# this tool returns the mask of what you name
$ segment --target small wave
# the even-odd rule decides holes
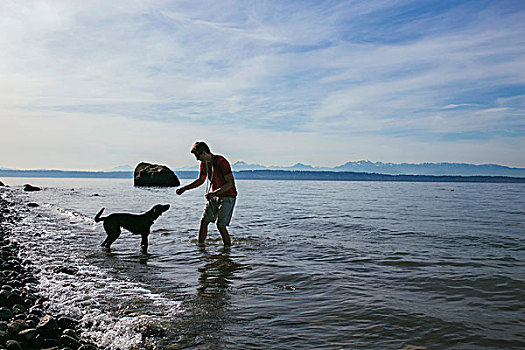
[[[420,235],[424,235],[424,233],[412,231],[396,232],[394,232],[394,231],[390,233],[390,235],[399,236],[403,236]]]
[[[145,339],[142,329],[155,326],[159,327],[159,317],[170,319],[180,314],[180,302],[167,299],[158,294],[152,292],[146,287],[138,282],[126,280],[117,280],[102,269],[77,259],[74,269],[71,273],[57,273],[56,264],[44,262],[40,266],[40,270],[37,276],[39,280],[39,289],[48,299],[45,305],[51,311],[80,319],[86,337],[102,346],[114,348],[129,349],[142,345]],[[26,252],[29,260],[36,261],[36,257]]]
[[[58,214],[62,215],[62,216],[78,222],[93,223],[94,221],[93,217],[89,217],[76,211],[63,208],[59,207],[55,207],[49,204],[42,205],[46,208],[51,209],[55,209]]]

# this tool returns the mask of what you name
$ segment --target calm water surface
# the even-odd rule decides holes
[[[12,187],[0,189],[0,195],[15,200],[25,219],[15,228],[16,238],[22,245],[21,257],[32,260],[39,272],[40,288],[50,298],[49,307],[82,319],[86,335],[102,346],[117,349],[399,349],[412,346],[434,349],[525,349],[525,243],[525,185],[519,184],[238,181],[239,198],[230,229],[234,246],[224,250],[218,231],[211,227],[205,247],[196,245],[197,228],[204,203],[203,187],[177,197],[173,189],[151,188],[134,188],[130,180],[44,179],[11,178],[2,180]],[[171,204],[171,209],[153,225],[148,256],[140,254],[140,238],[124,232],[108,252],[99,247],[105,236],[102,226],[91,219],[104,206],[107,212],[144,212],[156,203]],[[21,184],[43,185],[43,192],[23,193]],[[76,274],[62,273],[64,266],[75,268]],[[37,202],[41,207],[28,209],[27,202]]]

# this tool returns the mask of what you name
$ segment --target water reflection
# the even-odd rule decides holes
[[[204,261],[204,265],[198,268],[200,273],[199,282],[197,289],[197,295],[203,301],[214,305],[218,308],[222,308],[228,306],[230,297],[228,291],[230,285],[234,276],[234,273],[240,266],[230,258],[231,248],[224,246],[218,254],[209,253],[207,246],[201,246],[200,251],[202,255],[202,261]]]
[[[229,347],[224,328],[232,322],[231,309],[231,286],[240,265],[231,258],[231,249],[227,247],[216,248],[218,247],[199,246],[200,263],[197,269],[199,274],[196,294],[187,299],[183,305],[184,313],[178,321],[175,327],[180,335],[176,341],[177,345],[183,348],[188,347],[202,349],[221,349]]]

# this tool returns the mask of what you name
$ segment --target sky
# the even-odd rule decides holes
[[[331,167],[358,160],[407,163],[436,162],[491,163],[525,168],[525,1],[391,0],[319,1],[297,0],[145,1],[123,0],[58,1],[0,1],[0,168],[83,170],[103,170],[126,164],[134,166],[143,160],[176,168],[196,164],[189,151],[194,141],[206,141],[214,153],[225,155],[230,161],[285,166],[297,163]]]

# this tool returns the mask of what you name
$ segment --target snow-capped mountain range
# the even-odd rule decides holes
[[[414,175],[437,175],[484,176],[504,176],[525,177],[525,168],[515,168],[494,164],[483,164],[479,165],[464,163],[393,163],[373,162],[367,160],[351,161],[341,165],[333,167],[318,167],[300,163],[290,166],[267,166],[259,164],[250,164],[243,161],[238,161],[232,164],[233,171],[254,170],[274,170],[297,171],[344,171],[373,173],[397,175],[399,174]],[[181,171],[198,170],[198,165],[176,169]]]

